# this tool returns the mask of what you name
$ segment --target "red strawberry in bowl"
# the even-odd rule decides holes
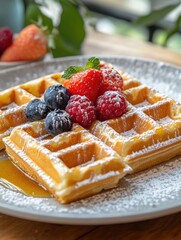
[[[43,31],[37,26],[35,24],[31,24],[23,29],[18,35],[16,39],[13,42],[3,53],[1,57],[1,61],[7,62],[20,61],[32,61],[37,60],[43,57],[47,52],[47,47],[48,43],[47,38]]]

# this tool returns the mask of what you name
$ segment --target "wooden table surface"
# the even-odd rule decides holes
[[[20,219],[0,214],[0,240],[52,240],[56,239],[61,240],[70,240],[79,239],[83,240],[102,239],[108,239],[141,240],[149,240],[153,239],[166,240],[181,240],[181,212],[164,217],[140,222],[103,226],[74,226],[43,223]],[[116,36],[110,36],[94,32],[90,30],[83,48],[84,54],[95,55],[93,54],[110,55],[117,55],[136,56],[149,58],[163,61],[181,66],[181,54],[150,44],[145,43],[124,37]]]
[[[174,64],[181,67],[181,51],[180,53],[166,49],[154,44],[144,42],[137,40],[132,39],[127,37],[119,36],[106,35],[101,33],[98,33],[90,29],[88,33],[87,41],[85,43],[84,50],[84,54],[86,54],[93,55],[94,53],[102,55],[106,55],[110,56],[111,55],[132,56],[136,56],[144,58],[148,58]]]

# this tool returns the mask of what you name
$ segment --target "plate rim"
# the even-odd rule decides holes
[[[31,209],[23,208],[13,205],[12,206],[8,204],[0,202],[0,212],[4,214],[29,220],[39,221],[44,222],[64,224],[83,225],[93,225],[125,223],[146,220],[160,217],[179,212],[181,212],[181,204],[172,203],[167,206],[162,207],[157,205],[153,211],[153,209],[139,213],[133,213],[133,212],[125,214],[115,214],[117,213],[112,214],[108,214],[99,213],[98,215],[90,214],[85,214],[80,215],[67,213],[63,213],[53,214],[55,213],[32,211]],[[35,66],[37,67],[45,64],[49,64],[57,62],[64,62],[64,61],[68,62],[73,60],[80,59],[85,60],[92,56],[90,55],[81,55],[79,56],[75,56],[65,57],[53,59],[49,59],[45,61],[31,63],[27,65],[21,65],[6,69],[0,70],[0,74],[5,73],[7,74],[14,71],[24,69],[26,68],[31,69]],[[175,69],[179,69],[181,72],[181,67],[176,65],[161,61],[148,58],[132,56],[102,55],[98,55],[94,54],[95,58],[96,57],[107,59],[127,59],[153,63],[160,64],[171,67]]]
[[[120,215],[119,213],[117,214],[105,214],[93,215],[85,214],[81,215],[73,214],[67,213],[69,214],[61,213],[57,214],[53,213],[48,213],[35,211],[31,211],[21,207],[13,206],[7,207],[6,204],[1,204],[0,202],[0,212],[11,216],[29,220],[38,221],[49,223],[79,225],[96,225],[111,224],[128,223],[148,220],[166,216],[172,214],[181,212],[181,205],[177,205],[177,206],[174,205],[168,208],[162,207],[158,208],[156,207],[154,212],[153,210],[145,211],[142,213],[134,213],[136,214],[131,213]],[[29,215],[25,215],[23,214],[28,214]]]
[[[26,68],[30,68],[36,66],[48,63],[67,61],[71,61],[75,59],[81,58],[86,60],[87,59],[90,57],[92,57],[92,55],[78,55],[76,56],[71,56],[56,58],[51,59],[47,59],[44,61],[40,61],[30,62],[27,64],[23,64],[16,66],[14,66],[10,68],[0,69],[0,75],[3,73],[12,71],[19,70]],[[93,54],[93,56],[100,58],[104,58],[111,59],[109,58],[120,59],[124,59],[137,60],[145,62],[149,62],[154,63],[161,64],[175,68],[181,70],[181,64],[180,66],[170,63],[154,59],[146,57],[129,56],[119,55],[109,55]]]

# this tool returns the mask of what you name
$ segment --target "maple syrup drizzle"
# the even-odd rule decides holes
[[[18,192],[20,192],[26,195],[36,197],[50,197],[50,193],[46,190],[44,189],[40,186],[34,181],[27,176],[17,168],[14,165],[9,158],[5,158],[7,159],[1,159],[0,162],[0,185],[1,185],[11,190]]]

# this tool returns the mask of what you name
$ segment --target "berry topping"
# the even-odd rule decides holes
[[[45,118],[49,112],[49,108],[46,106],[45,102],[40,100],[41,99],[35,99],[31,101],[30,101],[26,107],[25,112],[27,119],[32,122],[33,121],[35,121],[40,120]]]
[[[72,126],[72,122],[71,118],[69,114],[63,110],[57,109],[57,110],[50,112],[47,116],[45,120],[45,127],[47,132],[51,135],[55,136],[63,132],[67,132],[67,131],[71,130]]]
[[[2,28],[0,28],[0,56],[4,51],[5,49],[9,47],[12,43],[13,39],[13,34],[10,28],[6,27]]]
[[[86,128],[90,127],[90,126],[95,119],[96,119],[95,108],[92,104],[92,103],[86,96],[74,95],[70,97],[70,99],[65,110],[69,113],[73,121],[78,123],[82,126]]]
[[[56,109],[65,109],[66,106],[69,99],[70,98],[69,93],[66,88],[59,84],[60,85],[55,85],[51,86],[45,91],[44,95],[44,99],[46,104],[49,108],[53,110]]]
[[[101,62],[100,65],[99,65],[101,70],[104,69],[110,69],[110,64],[109,64],[105,62]]]
[[[94,102],[95,102],[98,96],[98,94],[100,86],[102,79],[102,72],[98,70],[94,69],[88,69],[83,71],[82,71],[75,74],[71,77],[69,83],[67,87],[69,91],[72,95],[79,95],[84,96],[84,95],[90,100]]]
[[[84,70],[89,69],[95,69],[100,70],[100,61],[99,59],[95,57],[92,57],[88,59],[85,65],[85,67],[81,66],[71,66],[69,67],[65,70],[63,75],[61,76],[66,79],[70,79],[73,75]]]
[[[99,94],[100,95],[105,94],[103,93],[107,91],[122,90],[123,88],[123,80],[120,74],[115,69],[107,68],[102,68],[101,71],[103,76],[103,80],[100,87]]]
[[[123,94],[119,91],[107,91],[102,95],[98,97],[97,101],[97,105],[96,109],[98,117],[101,120],[105,120],[113,118],[119,117],[126,112],[127,105],[126,100]]]

